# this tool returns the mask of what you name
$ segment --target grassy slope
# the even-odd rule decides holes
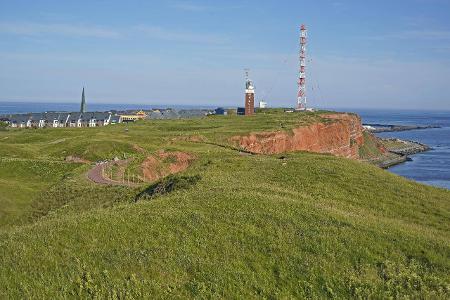
[[[165,122],[132,125],[126,135],[121,126],[87,130],[83,140],[53,144],[54,157],[70,148],[92,156],[109,156],[108,149],[89,147],[92,140],[118,140],[129,146],[135,143],[151,152],[164,146],[196,153],[199,158],[185,175],[201,175],[201,180],[194,186],[151,200],[134,203],[134,196],[140,191],[114,187],[99,187],[87,182],[83,175],[84,168],[78,168],[36,203],[51,199],[55,204],[42,208],[53,212],[32,224],[5,230],[0,234],[0,296],[22,297],[27,296],[49,297],[67,294],[90,296],[94,295],[169,296],[263,297],[389,296],[408,295],[446,298],[449,292],[449,242],[450,192],[414,183],[367,164],[329,156],[304,153],[288,154],[284,161],[272,156],[241,156],[236,151],[206,144],[161,140],[168,134],[202,135],[217,138],[215,131],[226,131],[227,118],[213,120]],[[26,142],[43,132],[8,132],[9,140],[30,143],[32,149],[41,149],[56,137]],[[79,132],[61,129],[61,135],[69,139]],[[245,122],[261,122],[256,118]]]
[[[80,166],[77,164],[70,164],[59,162],[22,159],[0,159],[0,228],[13,224],[21,223],[25,217],[31,211],[31,204],[39,192],[49,188],[53,185],[62,180],[66,174]]]
[[[221,144],[227,144],[227,137],[241,133],[247,133],[253,130],[257,131],[270,130],[286,130],[295,126],[312,122],[320,119],[319,113],[304,114],[300,119],[297,115],[268,112],[255,118],[227,117],[212,117],[203,119],[185,120],[162,120],[130,125],[125,124],[101,128],[27,129],[5,131],[0,131],[0,203],[0,230],[7,225],[22,223],[24,217],[33,212],[34,203],[41,193],[57,183],[79,165],[62,163],[65,157],[71,155],[94,161],[117,157],[134,157],[135,159],[130,165],[131,171],[136,171],[136,165],[143,161],[148,154],[163,148],[178,147],[183,142],[171,141],[186,136],[201,135],[209,142]],[[47,204],[37,203],[39,210],[44,210]],[[137,151],[135,145],[145,149],[144,154]]]

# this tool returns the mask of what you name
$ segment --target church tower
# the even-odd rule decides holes
[[[80,111],[81,113],[85,113],[86,111],[86,106],[85,95],[84,86],[82,92],[82,97]]]
[[[253,82],[249,79],[248,74],[248,70],[246,70],[246,82],[245,101],[245,115],[253,115],[254,113],[254,89]]]

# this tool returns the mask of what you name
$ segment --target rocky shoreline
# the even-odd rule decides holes
[[[408,155],[411,155],[427,151],[431,149],[430,147],[424,144],[413,141],[403,140],[395,138],[379,138],[381,142],[385,147],[387,151],[391,154],[378,162],[378,166],[385,169],[393,166],[411,160]]]
[[[432,125],[416,126],[418,125],[399,125],[379,124],[363,124],[364,128],[373,133],[390,132],[408,131],[411,130],[419,130],[437,128],[441,128],[440,126]]]
[[[405,162],[408,161],[408,157],[406,156],[399,156],[401,155],[393,157],[392,157],[384,159],[377,163],[378,166],[383,169],[387,169],[391,167]]]

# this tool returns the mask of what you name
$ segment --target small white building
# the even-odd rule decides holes
[[[267,102],[263,101],[259,101],[259,108],[267,108]]]

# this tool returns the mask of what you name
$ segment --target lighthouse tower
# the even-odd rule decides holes
[[[249,78],[248,75],[248,71],[247,69],[245,74],[246,76],[246,81],[245,100],[245,115],[253,115],[254,113],[254,95],[255,93],[253,83]]]

